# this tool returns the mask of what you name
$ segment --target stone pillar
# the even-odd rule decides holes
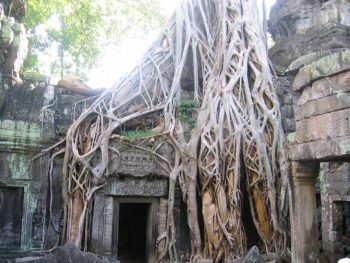
[[[291,211],[292,233],[292,262],[299,263],[314,263],[318,262],[319,258],[318,230],[317,227],[316,202],[315,184],[318,173],[318,163],[304,162],[299,162],[295,161],[293,164],[293,171],[292,198],[291,202],[292,204]]]

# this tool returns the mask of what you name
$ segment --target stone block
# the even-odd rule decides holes
[[[282,119],[283,118],[294,118],[294,106],[292,105],[283,105],[281,108]]]
[[[335,138],[340,137],[346,136],[350,134],[349,125],[349,119],[350,109],[346,109],[338,111],[329,113],[315,116],[307,119],[301,120],[296,122],[296,142],[301,143],[310,142],[318,140],[331,140]]]
[[[294,118],[283,118],[282,121],[282,126],[285,133],[291,133],[295,132],[296,128],[296,123]]]
[[[275,263],[282,263],[283,261],[281,257],[281,256],[276,253],[269,253],[271,254],[263,255],[262,256],[263,260],[268,263],[272,262]]]
[[[145,178],[140,178],[126,177],[122,179],[113,176],[108,179],[108,183],[105,189],[106,194],[110,195],[127,196],[156,196],[158,197],[167,196],[168,192],[168,181],[165,179],[160,179],[152,178],[152,180]]]
[[[328,77],[317,80],[310,85],[304,88],[302,93],[298,101],[298,105],[301,105],[311,101],[316,100],[333,95],[350,91],[350,71],[345,71],[338,74]]]
[[[110,263],[111,261],[105,257],[101,257],[91,253],[86,253],[79,250],[72,241],[68,241],[64,246],[60,247],[56,250],[54,254],[48,255],[47,255],[40,260],[40,262],[46,263],[61,262],[75,262],[96,263]]]
[[[243,258],[235,260],[229,263],[264,263],[264,261],[261,255],[260,254],[258,247],[254,246],[253,246]]]
[[[350,70],[350,50],[346,50],[337,52],[321,58],[319,60],[312,62],[312,63],[301,68],[300,69],[294,80],[292,87],[293,90],[297,91],[302,89],[313,82],[318,79],[327,77],[332,75],[346,70]]]
[[[307,103],[300,105],[297,106],[295,116],[296,114],[296,120],[300,120],[308,118],[314,116],[332,112],[348,108],[350,108],[350,93],[338,93],[338,94],[307,102]]]
[[[302,67],[320,59],[321,58],[330,54],[331,54],[331,51],[327,50],[321,50],[323,51],[318,51],[306,54],[301,56],[296,59],[288,66],[287,71],[287,72],[299,70]]]
[[[336,173],[327,173],[325,180],[325,182],[332,184],[332,183],[337,182],[344,183],[349,182],[350,176],[348,172],[346,173],[342,172],[338,172]]]
[[[330,185],[327,188],[328,193],[331,194],[347,195],[350,191],[350,186],[348,184],[344,184],[344,182],[335,181],[337,182],[327,183]]]
[[[329,172],[338,172],[342,170],[343,163],[341,162],[332,162],[330,163],[329,164]]]
[[[344,163],[342,167],[342,168],[343,173],[347,173],[345,174],[350,175],[349,170],[350,172],[350,163]]]
[[[294,103],[294,98],[295,96],[291,93],[285,93],[287,94],[283,94],[281,97],[281,104],[284,105],[289,105]]]
[[[320,140],[312,142],[297,144],[289,145],[287,151],[288,155],[291,160],[316,160],[323,161],[334,160],[334,158],[350,158],[350,136],[344,136],[346,137],[333,138],[330,140]]]

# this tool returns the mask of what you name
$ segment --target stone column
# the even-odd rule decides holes
[[[304,162],[295,161],[293,164],[293,176],[291,208],[292,236],[292,262],[299,263],[314,263],[318,262],[319,255],[318,232],[317,226],[316,205],[315,180],[318,174],[318,163]]]

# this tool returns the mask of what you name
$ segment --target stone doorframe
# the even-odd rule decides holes
[[[136,203],[140,203],[147,204],[150,206],[148,210],[147,218],[146,233],[146,258],[148,263],[156,262],[156,255],[157,249],[156,245],[157,237],[157,218],[159,202],[159,198],[145,197],[114,197],[113,203],[114,209],[113,219],[112,250],[112,257],[119,259],[118,258],[118,244],[119,226],[120,204],[129,203],[129,204]]]
[[[292,263],[319,263],[319,247],[317,223],[315,182],[318,175],[319,166],[320,162],[350,161],[350,49],[340,49],[321,55],[317,54],[310,60],[307,56],[297,59],[288,69],[286,73],[294,80],[291,88],[298,96],[295,111],[296,128],[295,133],[290,133],[286,136],[287,140],[286,153],[292,165],[290,208],[291,206],[292,248]]]
[[[314,162],[292,161],[292,167],[293,175],[291,178],[291,199],[290,204],[292,241],[292,262],[299,263],[314,263],[319,262],[319,251],[316,206],[316,179],[318,175],[319,167],[319,162]]]

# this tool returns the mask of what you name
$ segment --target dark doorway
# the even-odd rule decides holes
[[[247,181],[242,180],[241,185],[241,189],[243,194],[242,201],[243,202],[242,207],[242,220],[244,229],[246,233],[247,241],[247,248],[249,249],[254,246],[258,246],[260,249],[261,245],[261,241],[255,225],[253,219],[253,217],[249,200],[249,194],[246,185]],[[244,171],[244,179],[247,176]]]
[[[23,195],[24,189],[19,187],[8,187],[0,186],[0,247],[17,247],[21,245],[21,234],[23,211]]]
[[[147,263],[147,250],[146,245],[147,225],[150,204],[146,203],[120,203],[119,222],[118,245],[118,259],[122,263]]]
[[[344,201],[337,201],[333,203],[333,210],[332,219],[333,223],[332,230],[334,233],[334,240],[331,240],[331,247],[333,247],[334,260],[332,261],[336,262],[340,259],[349,256],[350,252],[350,202]]]

